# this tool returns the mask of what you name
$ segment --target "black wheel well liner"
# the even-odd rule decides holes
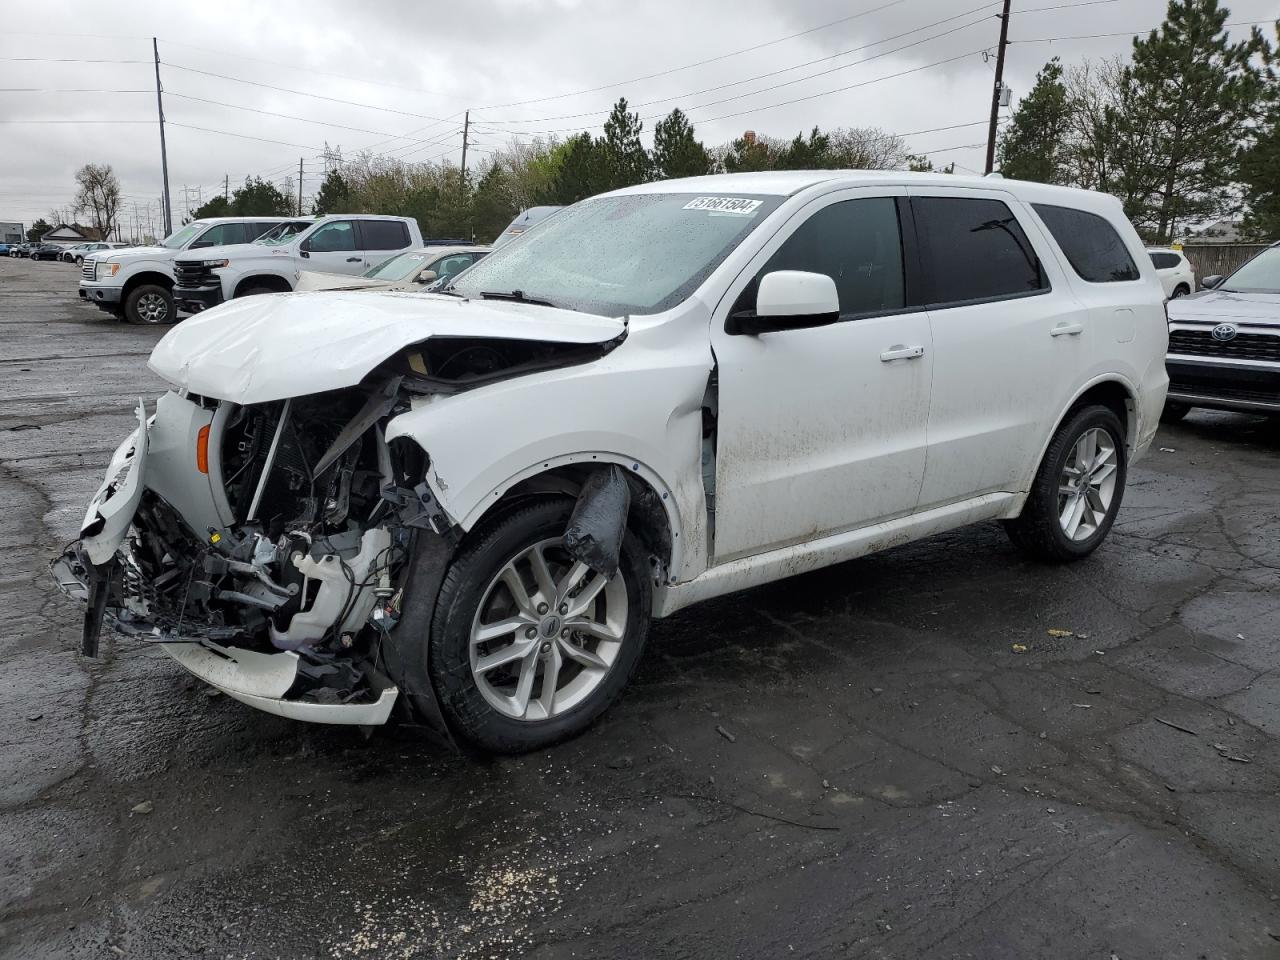
[[[1086,406],[1101,405],[1108,408],[1117,416],[1125,430],[1126,443],[1132,445],[1136,432],[1136,401],[1130,391],[1120,382],[1113,380],[1108,380],[1094,384],[1082,393],[1060,419],[1054,431],[1078,410]]]
[[[174,282],[171,278],[157,271],[144,271],[130,277],[125,281],[122,291],[122,299],[128,297],[131,292],[139,286],[147,284],[154,284],[163,287],[167,290],[172,290]]]
[[[268,288],[276,292],[291,292],[292,288],[286,279],[273,274],[254,274],[243,278],[237,282],[233,296],[239,296],[247,289],[255,286]]]

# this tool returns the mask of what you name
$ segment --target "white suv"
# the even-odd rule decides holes
[[[179,252],[233,243],[247,243],[289,219],[278,217],[230,217],[196,220],[182,226],[158,245],[127,248],[118,252],[104,251],[89,254],[82,262],[79,297],[116,317],[140,324],[165,324],[176,319],[172,297],[174,258]]]
[[[249,246],[204,249],[195,257],[178,257],[175,262],[175,300],[179,310],[195,314],[239,296],[293,291],[303,270],[357,277],[398,252],[422,246],[423,241],[415,218],[363,215],[329,215],[298,223],[289,223],[261,237]]]
[[[581,731],[616,698],[639,661],[651,619],[709,599],[977,522],[1001,520],[1017,545],[1045,561],[1075,561],[1100,546],[1116,518],[1130,466],[1151,444],[1165,396],[1166,316],[1156,271],[1116,200],[1102,194],[1003,180],[895,173],[798,171],[706,177],[645,184],[579,202],[460,274],[443,293],[323,292],[247,300],[187,321],[158,343],[149,366],[173,385],[115,454],[77,543],[53,565],[60,584],[90,602],[84,650],[94,653],[104,612],[120,630],[149,637],[196,675],[245,702],[282,716],[330,723],[382,724],[395,708],[441,735],[496,752],[535,749]]]

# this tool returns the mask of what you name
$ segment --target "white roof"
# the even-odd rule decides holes
[[[724,174],[650,182],[621,189],[614,194],[681,193],[743,194],[789,196],[819,185],[834,186],[897,186],[970,188],[1005,191],[1029,202],[1064,203],[1085,208],[1101,203],[1119,203],[1108,195],[1091,191],[995,177],[967,176],[932,172],[920,173],[890,170],[843,170],[779,171]]]

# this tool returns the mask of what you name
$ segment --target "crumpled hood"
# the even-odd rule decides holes
[[[625,332],[625,321],[528,304],[463,299],[441,295],[373,291],[348,293],[328,292],[259,295],[235,300],[182,321],[157,344],[147,365],[166,381],[202,396],[247,404],[273,401],[356,385],[374,367],[406,346],[434,337],[484,337],[580,344],[608,342]]]
[[[1204,322],[1216,323],[1233,320],[1244,323],[1280,325],[1280,294],[1268,293],[1237,293],[1226,291],[1210,290],[1195,295],[1171,300],[1168,305],[1169,316],[1171,321]]]

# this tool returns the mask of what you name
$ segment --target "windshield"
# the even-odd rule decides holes
[[[181,249],[201,231],[205,228],[206,223],[199,221],[195,221],[184,226],[170,235],[161,242],[161,246],[172,249]]]
[[[362,277],[374,279],[398,281],[408,279],[424,267],[427,260],[427,254],[410,251],[389,258],[364,273]]]
[[[463,273],[450,289],[466,297],[519,292],[521,297],[580,312],[611,316],[657,313],[683,301],[784,198],[773,196],[702,196],[684,193],[609,196],[585,200],[546,220],[520,242],[503,246]]]
[[[256,239],[253,243],[265,245],[277,245],[289,242],[295,236],[314,224],[310,221],[295,221],[282,223]]]
[[[1246,292],[1280,292],[1280,248],[1272,247],[1267,249],[1234,272],[1227,279],[1218,289],[1227,291]]]

